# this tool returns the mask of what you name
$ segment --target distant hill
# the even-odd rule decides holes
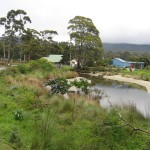
[[[129,44],[119,43],[121,44],[117,43],[103,43],[103,47],[105,52],[111,51],[115,53],[115,52],[122,51],[122,52],[125,51],[134,52],[143,53],[147,52],[150,53],[150,45],[146,45],[134,44]]]

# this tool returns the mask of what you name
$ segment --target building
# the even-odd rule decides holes
[[[70,66],[72,67],[76,67],[77,65],[77,60],[76,59],[72,59],[70,62]]]
[[[44,58],[50,62],[56,63],[60,63],[61,59],[62,61],[62,56],[64,55],[50,55],[47,57],[42,57]]]
[[[144,62],[138,62],[126,61],[120,58],[114,58],[112,62],[112,65],[116,67],[123,68],[131,68],[129,67],[133,68],[140,69],[144,68]]]

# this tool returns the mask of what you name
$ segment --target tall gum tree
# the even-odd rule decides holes
[[[27,13],[23,10],[17,9],[19,10],[11,10],[7,13],[6,17],[1,17],[0,20],[0,25],[3,25],[5,27],[5,31],[4,34],[6,38],[7,36],[8,42],[8,52],[7,56],[8,58],[8,62],[10,62],[11,56],[12,46],[12,42],[13,38],[17,35],[18,32],[18,35],[22,34],[22,33],[25,29],[24,27],[27,22],[28,22],[32,23],[31,22],[30,18],[26,15]]]
[[[75,16],[74,18],[69,21],[69,25],[68,28],[70,36],[71,41],[73,41],[75,45],[76,49],[76,58],[78,62],[78,68],[86,66],[93,66],[101,61],[103,57],[103,53],[102,44],[101,40],[99,36],[99,32],[95,26],[90,18],[88,18],[81,16]]]
[[[56,44],[56,43],[53,39],[54,36],[58,35],[57,31],[51,30],[43,30],[45,31],[40,31],[41,36],[42,44],[45,50],[45,52],[47,56],[51,53],[51,48],[54,47],[52,46]]]

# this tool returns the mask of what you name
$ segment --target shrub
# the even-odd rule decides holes
[[[29,70],[28,66],[25,64],[19,64],[17,67],[18,71],[22,74],[26,74]]]
[[[0,75],[3,76],[9,75],[14,76],[17,74],[18,74],[18,69],[15,67],[9,67],[5,70],[0,71]]]
[[[47,85],[51,86],[51,94],[59,93],[62,94],[66,94],[67,93],[69,88],[70,88],[70,85],[69,85],[67,80],[62,78],[59,78],[55,79],[51,79],[46,82],[45,86],[49,86]]]
[[[37,60],[33,60],[28,63],[29,69],[31,71],[36,69],[37,70],[41,70],[39,69],[46,71],[50,71],[54,69],[54,65],[46,60],[47,59],[39,59]]]
[[[73,108],[71,101],[67,100],[68,101],[65,101],[60,110],[60,112],[72,112]]]
[[[54,135],[55,131],[55,127],[53,122],[51,120],[48,114],[41,116],[40,121],[37,121],[35,125],[35,132],[34,137],[32,143],[31,149],[40,150],[45,150],[52,149],[52,139]]]
[[[83,73],[90,73],[91,71],[89,67],[85,67],[81,69],[80,72]]]
[[[11,133],[9,140],[10,143],[13,144],[14,148],[12,149],[18,149],[19,148],[20,149],[22,147],[23,143],[22,143],[19,135],[16,129],[14,129]]]
[[[15,120],[17,120],[22,121],[23,119],[23,114],[22,110],[18,110],[14,112],[14,116]]]

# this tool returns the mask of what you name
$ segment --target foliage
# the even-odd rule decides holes
[[[16,66],[11,66],[6,69],[8,70],[4,70],[0,72],[0,74],[4,75],[8,75],[17,76],[19,74],[27,74],[31,73],[35,72],[34,73],[38,72],[39,73],[38,71],[43,72],[43,74],[46,72],[52,72],[54,69],[55,68],[53,64],[49,62],[45,59],[37,59],[39,60],[34,60],[30,61],[27,63],[19,64]]]
[[[47,59],[40,58],[42,59],[34,60],[31,61],[27,64],[29,68],[29,70],[33,71],[34,70],[39,70],[37,69],[41,70],[40,69],[43,71],[52,71],[54,69],[54,65],[46,60]]]
[[[27,74],[27,72],[29,72],[29,68],[27,64],[19,64],[16,68],[20,74],[21,73],[21,74]],[[14,69],[15,69],[15,68]]]
[[[149,148],[149,142],[150,138],[146,135],[139,132],[137,132],[133,135],[130,135],[131,129],[123,125],[119,119],[117,114],[113,110],[109,110],[102,108],[98,105],[81,97],[77,97],[76,105],[72,99],[64,99],[61,95],[57,95],[49,96],[44,94],[39,97],[36,94],[35,89],[40,85],[36,82],[32,82],[29,84],[35,87],[31,89],[31,86],[26,86],[29,88],[23,88],[21,84],[19,84],[14,88],[14,82],[6,82],[4,78],[0,77],[0,113],[1,119],[0,128],[0,132],[2,140],[0,142],[1,145],[5,144],[10,145],[16,149],[52,149],[56,150],[61,149],[82,149],[102,149],[106,150],[111,149],[144,149]],[[134,108],[130,108],[127,106],[124,108],[119,108],[125,118],[136,126],[144,128],[146,130],[150,130],[149,125],[150,121],[149,118],[144,118],[138,114]],[[24,110],[24,118],[21,123],[15,120],[12,114],[15,110]],[[75,116],[75,120],[72,119],[72,114],[76,115]],[[40,101],[40,103],[36,106],[36,101]],[[32,99],[36,100],[31,104]],[[15,80],[13,76],[11,80]],[[25,80],[25,78],[21,81]]]
[[[19,120],[19,121],[23,120],[23,114],[22,110],[18,110],[14,112],[14,116],[15,120]]]
[[[11,10],[7,13],[6,17],[0,17],[0,25],[4,27],[5,31],[2,38],[0,40],[0,55],[3,55],[3,60],[5,64],[9,64],[7,63],[14,59],[26,62],[26,60],[28,61],[32,59],[38,59],[41,57],[46,56],[50,54],[56,54],[60,53],[61,49],[58,43],[53,40],[53,36],[58,34],[57,33],[57,32],[53,30],[48,30],[48,29],[41,31],[36,31],[35,29],[25,28],[26,23],[31,23],[31,21],[29,17],[25,11],[20,9],[16,10]],[[8,62],[6,60],[7,58]]]
[[[64,94],[68,93],[68,91],[71,86],[75,86],[78,90],[78,91],[80,90],[86,94],[88,93],[88,87],[89,85],[87,81],[83,79],[80,79],[80,81],[75,80],[70,82],[70,84],[66,79],[62,78],[59,78],[55,79],[51,79],[46,82],[45,86],[51,86],[51,90],[50,88],[51,93],[49,94],[61,93],[59,94]]]
[[[147,67],[150,63],[150,53],[147,52],[147,53],[135,51],[135,52],[127,50],[126,51],[122,51],[123,48],[124,50],[123,46],[121,50],[120,48],[118,51],[113,50],[115,51],[107,51],[107,49],[105,49],[105,60],[103,60],[109,64],[111,64],[111,60],[114,58],[119,57],[117,58],[121,58],[127,61],[140,62],[144,62],[144,67]],[[138,47],[137,48],[138,50]],[[139,69],[139,66],[138,67]]]
[[[88,94],[88,88],[89,84],[87,80],[81,79],[80,80],[80,81],[75,80],[71,82],[71,86],[75,86],[78,90],[80,90],[86,94]]]
[[[45,86],[49,86],[47,85],[51,86],[51,94],[59,93],[62,94],[66,94],[67,93],[70,86],[71,85],[69,85],[67,80],[62,78],[58,78],[56,79],[51,79],[46,82]]]
[[[148,81],[150,81],[150,71],[147,69],[138,69],[140,70],[136,70],[131,72],[127,70],[120,70],[120,73],[123,74],[125,75],[123,76],[129,76],[134,78],[143,80]]]
[[[76,58],[78,61],[78,69],[81,65],[83,67],[87,65],[91,65],[92,66],[96,63],[97,63],[102,60],[103,52],[102,48],[102,44],[101,40],[99,36],[99,31],[98,31],[90,18],[88,18],[81,16],[75,16],[74,18],[69,21],[70,26],[69,24],[68,28],[70,31],[70,39],[74,41],[75,43]]]
[[[16,35],[21,35],[22,33],[25,29],[25,25],[27,22],[31,23],[31,21],[29,17],[29,16],[25,15],[28,14],[23,10],[17,9],[19,10],[12,10],[14,9],[10,10],[7,14],[6,17],[1,17],[0,20],[0,25],[3,25],[5,27],[5,31],[3,35],[4,35],[4,49],[3,47],[4,53],[4,61],[6,58],[6,51],[7,53],[7,57],[9,63],[10,62],[11,56],[13,52],[14,45],[13,42],[14,44],[14,39]],[[8,51],[7,52],[6,50],[6,44],[7,46]],[[17,45],[18,40],[17,42],[16,40],[15,45]]]

